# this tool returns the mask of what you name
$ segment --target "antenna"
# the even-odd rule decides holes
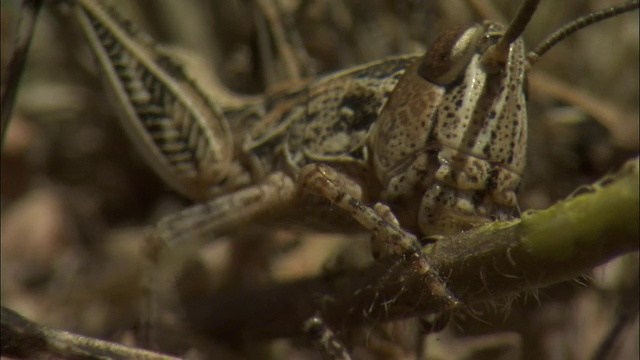
[[[518,10],[517,14],[510,24],[506,31],[495,46],[486,52],[483,58],[483,63],[493,65],[503,63],[506,61],[510,45],[522,34],[536,10],[540,0],[525,0]]]
[[[640,8],[640,0],[633,0],[621,5],[615,6],[597,11],[579,18],[567,24],[545,38],[535,49],[528,53],[527,58],[529,66],[530,67],[544,54],[550,49],[558,43],[582,28],[632,10]]]

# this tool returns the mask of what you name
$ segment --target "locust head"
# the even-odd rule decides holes
[[[423,57],[406,70],[387,101],[372,131],[369,144],[375,172],[384,189],[381,198],[390,205],[403,225],[424,235],[445,235],[461,231],[493,219],[507,219],[517,214],[516,194],[525,164],[527,133],[527,121],[524,90],[526,66],[526,55],[523,42],[518,38],[506,44],[503,50],[498,49],[506,28],[494,23],[486,22],[467,29],[454,29],[441,34]]]

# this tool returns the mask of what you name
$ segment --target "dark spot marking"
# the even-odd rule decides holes
[[[483,154],[486,156],[490,155],[491,147],[490,143],[488,143],[484,146],[483,150]],[[493,140],[493,135],[492,138]]]
[[[374,93],[369,92],[364,94],[358,95],[351,94],[346,96],[340,104],[338,108],[347,108],[352,110],[353,114],[350,116],[340,116],[340,122],[343,123],[343,128],[347,128],[353,131],[363,131],[368,130],[371,125],[377,118],[377,107],[375,110],[371,104],[378,104],[377,98]]]

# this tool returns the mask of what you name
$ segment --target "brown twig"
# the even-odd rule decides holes
[[[29,48],[33,34],[37,17],[42,5],[42,0],[24,0],[23,3],[18,28],[18,34],[14,53],[7,67],[7,75],[2,84],[0,96],[0,148],[3,143],[6,135],[17,93],[18,85],[26,63]]]
[[[56,358],[74,360],[134,359],[145,360],[178,360],[178,358],[128,347],[118,344],[49,328],[35,323],[21,316],[8,308],[2,307],[0,316],[1,332],[0,344],[3,356],[9,356],[21,359],[47,359]]]

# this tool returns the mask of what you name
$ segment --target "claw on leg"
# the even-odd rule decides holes
[[[298,180],[302,189],[327,199],[340,208],[346,211],[357,221],[367,229],[373,232],[373,252],[383,257],[396,258],[409,264],[414,271],[424,276],[426,281],[433,295],[442,299],[452,309],[458,306],[459,302],[448,289],[424,256],[418,239],[413,235],[401,229],[398,221],[388,206],[378,203],[372,208],[360,202],[362,192],[345,176],[328,166],[317,164],[310,164],[301,169]]]

